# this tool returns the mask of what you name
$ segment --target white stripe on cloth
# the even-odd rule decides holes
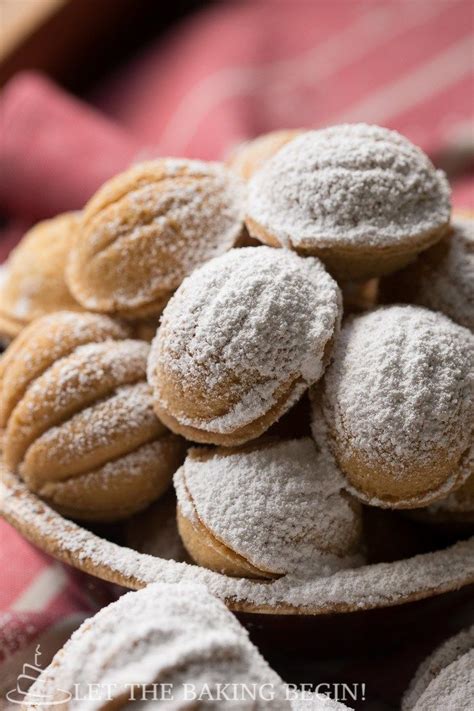
[[[68,579],[67,575],[63,567],[58,562],[46,568],[39,573],[28,586],[15,600],[10,607],[11,611],[20,612],[36,612],[44,610],[64,589],[67,585]]]
[[[394,22],[394,13],[400,11],[389,6],[377,9],[371,9],[341,31],[331,36],[325,41],[299,55],[285,59],[266,62],[258,66],[236,67],[225,67],[204,78],[186,94],[168,119],[160,140],[163,145],[172,140],[176,152],[185,154],[185,149],[204,119],[222,103],[238,95],[255,93],[260,90],[262,80],[266,78],[270,69],[279,84],[293,84],[310,76],[312,81],[333,75],[380,45],[437,15],[447,7],[444,2],[433,2],[429,4],[422,3],[413,5],[404,22]]]
[[[330,118],[329,123],[336,123],[367,121],[373,123],[383,124],[393,117],[401,115],[405,111],[437,94],[470,73],[472,69],[472,56],[474,44],[474,35],[469,35],[417,68],[411,68],[409,72],[392,83],[385,86],[348,110]]]

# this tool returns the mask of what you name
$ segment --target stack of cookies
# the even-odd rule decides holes
[[[139,164],[104,184],[81,211],[41,223],[28,233],[3,267],[0,291],[0,336],[10,343],[0,362],[0,416],[4,462],[30,489],[66,516],[83,520],[110,521],[127,518],[160,497],[174,481],[179,532],[190,558],[200,565],[233,576],[270,580],[289,574],[302,576],[353,564],[362,548],[361,505],[414,511],[421,519],[474,519],[473,435],[474,409],[474,221],[470,214],[451,218],[450,191],[445,175],[435,169],[425,154],[397,132],[360,123],[311,131],[280,131],[244,144],[223,164],[169,158]],[[348,294],[364,293],[370,279],[370,297],[356,314]],[[308,411],[297,404],[307,398]]]

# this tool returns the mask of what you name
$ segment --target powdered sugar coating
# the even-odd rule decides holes
[[[138,164],[107,182],[90,201],[86,207],[75,247],[71,253],[67,271],[68,282],[73,293],[84,306],[92,310],[121,313],[126,316],[144,316],[160,313],[167,299],[187,274],[201,264],[231,248],[241,234],[243,225],[244,184],[221,164],[183,159],[163,158]]]
[[[474,331],[474,219],[457,217],[453,222],[453,232],[432,248],[421,254],[417,261],[406,269],[384,280],[381,285],[381,292],[386,301],[400,301],[418,304],[442,312],[458,323]]]
[[[50,390],[56,397],[56,407],[67,405],[71,396],[77,394],[79,388],[83,388],[85,392],[94,387],[94,383],[99,383],[110,372],[114,380],[118,382],[126,382],[132,379],[138,380],[144,376],[143,365],[146,361],[149,350],[148,344],[142,341],[127,339],[119,341],[113,341],[109,340],[97,343],[90,343],[77,347],[73,353],[57,361],[44,373],[32,383],[28,391],[29,396],[43,397],[43,401],[50,398]]]
[[[440,497],[469,476],[469,467],[465,464],[472,460],[474,409],[474,336],[443,315],[415,306],[394,306],[382,308],[347,321],[337,341],[333,362],[325,376],[322,400],[322,415],[326,425],[326,434],[316,411],[312,429],[316,439],[322,445],[329,429],[329,444],[339,461],[348,461],[353,454],[362,462],[389,473],[395,483],[409,480],[415,470],[435,473],[442,466],[452,466],[438,492]],[[426,496],[434,496],[428,485]],[[372,503],[381,504],[374,496]]]
[[[185,448],[180,439],[173,435],[165,434],[159,438],[110,461],[96,469],[87,472],[78,477],[72,477],[59,481],[47,481],[38,492],[41,497],[60,510],[65,516],[69,515],[79,519],[109,521],[126,519],[163,494],[170,486],[173,474],[182,461]],[[89,508],[92,500],[95,505],[92,515]]]
[[[179,504],[186,516],[192,521],[196,516],[216,538],[258,568],[276,574],[305,574],[323,569],[334,570],[355,563],[347,554],[354,553],[360,532],[361,523],[359,510],[342,491],[344,483],[342,477],[333,476],[319,459],[315,444],[308,438],[297,440],[277,441],[236,450],[190,450],[184,464],[174,477]]]
[[[149,347],[143,341],[124,340],[122,341],[106,341],[79,346],[73,353],[57,361],[32,383],[13,411],[8,421],[5,440],[5,459],[12,467],[16,467],[22,460],[28,447],[49,428],[70,417],[83,408],[108,394],[120,385],[144,380],[146,363]]]
[[[22,397],[31,383],[42,375],[52,364],[70,354],[79,346],[92,342],[96,343],[108,340],[117,340],[127,338],[128,332],[123,326],[106,316],[84,312],[80,313],[63,311],[44,316],[26,327],[0,360],[0,426],[5,427],[13,409]]]
[[[445,711],[471,711],[474,694],[474,649],[471,650],[444,669],[440,673],[431,683],[413,707],[414,711],[431,711],[436,708],[441,708]]]
[[[449,249],[443,262],[438,268],[434,267],[429,276],[422,277],[417,302],[432,309],[441,311],[457,322],[469,328],[474,331],[474,219],[466,219],[457,218],[453,224],[454,230],[449,239]]]
[[[75,693],[76,697],[87,699],[67,705],[85,711],[98,711],[109,707],[107,697],[110,687],[115,709],[129,705],[130,686],[165,683],[172,684],[174,702],[162,702],[164,707],[169,706],[176,710],[189,708],[189,702],[183,698],[183,683],[194,684],[198,694],[207,683],[216,695],[218,684],[267,684],[273,687],[275,695],[271,708],[281,711],[291,709],[290,702],[286,700],[283,682],[269,666],[249,640],[248,634],[231,613],[201,585],[174,585],[154,584],[141,591],[128,593],[82,624],[30,689],[31,701],[37,695],[56,697],[58,689]],[[270,706],[262,700],[240,700],[233,703],[222,698],[219,709],[259,710]],[[216,708],[216,703],[204,701],[198,705],[200,709]],[[90,684],[99,684],[99,693],[90,693]],[[157,702],[150,700],[139,705],[156,707]],[[312,709],[325,708],[323,699],[320,707],[316,701]],[[346,708],[336,703],[332,708]],[[142,699],[138,691],[136,698]]]
[[[285,610],[295,605],[299,612],[337,612],[398,604],[405,601],[457,589],[474,580],[474,537],[442,550],[391,563],[383,563],[339,571],[329,576],[309,575],[302,579],[289,574],[271,582],[232,578],[197,566],[153,557],[113,543],[97,536],[59,515],[25,489],[24,484],[6,470],[0,461],[0,507],[3,515],[32,540],[57,557],[104,579],[138,588],[157,581],[173,583],[204,583],[211,592],[235,608],[272,610],[277,612],[282,605]]]
[[[64,276],[65,263],[76,233],[79,213],[65,213],[38,223],[28,230],[10,254],[3,268],[4,279],[0,273],[0,316],[18,323],[17,331],[11,335],[15,335],[28,323],[42,315],[62,309],[83,310],[72,297],[66,286]]]
[[[170,435],[155,415],[150,387],[145,381],[149,345],[142,341],[119,338],[126,333],[107,317],[61,313],[57,318],[45,317],[27,327],[5,356],[6,362],[2,379],[2,397],[7,391],[9,401],[7,425],[3,441],[3,455],[10,468],[20,474],[30,489],[43,495],[66,515],[89,520],[112,521],[124,518],[142,509],[168,489],[173,474],[184,458],[184,445],[181,439]]]
[[[347,124],[304,133],[279,150],[250,181],[247,215],[277,238],[281,244],[298,249],[315,245],[319,247],[350,245],[389,246],[413,240],[448,223],[450,215],[450,189],[444,173],[436,170],[423,152],[398,133],[381,127],[362,124]]]
[[[402,701],[402,711],[429,711],[438,707],[452,711],[469,711],[474,694],[474,626],[471,626],[446,641],[438,648],[420,665],[405,694]]]
[[[252,422],[266,413],[276,402],[283,388],[293,388],[287,408],[313,383],[321,377],[327,357],[325,350],[338,327],[341,311],[341,299],[338,287],[319,261],[312,258],[304,259],[291,252],[263,247],[234,250],[209,262],[186,279],[165,308],[158,333],[152,345],[148,366],[148,379],[162,408],[170,412],[182,424],[214,432],[227,433]],[[169,392],[164,389],[165,381],[172,381],[171,393],[174,397],[179,386],[185,396],[194,389],[202,390],[206,403],[197,405],[193,414],[173,403]],[[212,399],[226,399],[227,406],[212,411]]]
[[[69,420],[49,429],[32,444],[27,453],[21,470],[24,476],[31,470],[36,478],[42,474],[47,481],[61,480],[84,473],[93,468],[106,464],[110,459],[125,455],[134,449],[165,433],[165,428],[154,414],[149,386],[144,381],[119,387],[110,396],[75,414]]]

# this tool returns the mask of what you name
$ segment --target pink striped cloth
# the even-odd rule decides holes
[[[2,96],[3,133],[0,145],[0,207],[11,219],[0,238],[0,258],[4,257],[30,221],[66,209],[79,207],[101,182],[135,158],[167,154],[213,159],[222,157],[240,140],[279,127],[319,126],[344,121],[368,121],[399,129],[435,157],[460,152],[463,166],[472,169],[472,98],[474,91],[472,68],[473,25],[471,0],[313,0],[256,0],[219,3],[187,20],[160,42],[151,46],[90,97],[95,109],[69,96],[31,73],[13,80]],[[43,641],[46,649],[43,663],[83,617],[111,598],[109,589],[55,562],[27,543],[4,522],[0,520],[0,666],[0,699],[20,664],[30,653],[32,643]],[[454,185],[454,205],[473,209],[473,174],[466,173]]]

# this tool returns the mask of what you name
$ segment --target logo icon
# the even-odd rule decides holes
[[[7,692],[6,699],[11,703],[26,706],[35,706],[39,707],[46,706],[54,706],[66,703],[72,698],[71,693],[60,689],[55,690],[55,694],[36,694],[29,691],[30,687],[38,678],[43,670],[39,662],[39,657],[42,655],[39,644],[35,650],[35,659],[33,665],[25,663],[21,674],[17,678],[17,683],[16,688]]]

